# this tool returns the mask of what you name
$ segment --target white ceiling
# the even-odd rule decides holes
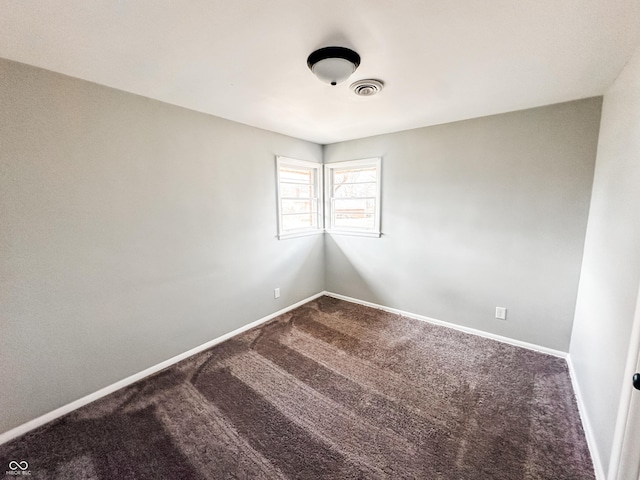
[[[0,56],[221,117],[324,144],[354,138],[465,119],[599,95],[612,83],[640,41],[640,0],[189,0],[0,0]],[[319,82],[308,69],[305,58],[314,50],[331,44],[355,49],[362,57],[361,66],[346,83],[333,87]],[[382,93],[371,98],[356,97],[347,87],[354,80],[377,77],[387,84]]]

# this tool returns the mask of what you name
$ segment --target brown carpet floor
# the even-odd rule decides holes
[[[322,297],[33,431],[0,447],[1,470],[11,461],[28,461],[31,478],[80,479],[380,479],[594,479],[594,475],[565,360],[331,298]]]

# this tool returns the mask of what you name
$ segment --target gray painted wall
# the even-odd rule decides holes
[[[324,147],[324,158],[327,163],[382,155],[382,238],[326,235],[326,290],[562,351],[568,351],[581,263],[599,128],[601,97],[586,100],[334,144]],[[507,322],[494,319],[496,305],[508,308]]]
[[[593,99],[325,146],[326,162],[383,156],[382,239],[318,235],[280,241],[276,240],[275,154],[321,162],[324,150],[319,146],[5,60],[0,60],[0,351],[0,433],[324,289],[502,335],[566,351],[572,323],[593,172],[601,101]],[[493,319],[496,305],[509,308],[507,322]],[[274,287],[281,287],[282,298],[273,300]]]
[[[322,235],[280,241],[276,240],[275,154],[322,162],[322,149],[318,145],[242,125],[5,60],[0,60],[0,427],[1,432],[323,290],[324,276]],[[281,299],[273,300],[273,287],[281,287]]]
[[[616,417],[622,389],[631,389],[630,378],[623,384],[623,376],[640,282],[640,49],[604,97],[599,143],[589,218],[570,354],[589,420],[595,435],[598,450],[605,472],[609,467]]]

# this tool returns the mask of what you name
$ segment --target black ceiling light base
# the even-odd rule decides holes
[[[311,53],[307,60],[307,64],[310,69],[321,81],[335,85],[345,80],[357,69],[360,64],[361,59],[358,53],[345,47],[333,46],[329,46],[317,50]]]

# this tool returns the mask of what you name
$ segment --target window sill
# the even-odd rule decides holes
[[[313,231],[309,231],[281,234],[277,235],[277,239],[281,240],[316,235],[327,233],[333,235],[342,235],[355,236],[375,238],[380,238],[383,234],[380,232],[366,232],[343,230],[315,230]]]
[[[317,229],[319,230],[305,231],[288,233],[282,234],[280,234],[276,237],[280,240],[284,240],[285,239],[301,237],[315,235],[323,234],[325,230]]]
[[[339,230],[326,230],[326,232],[332,235],[336,234],[339,235],[347,235],[354,236],[369,237],[380,238],[382,234],[379,232],[361,231]]]

